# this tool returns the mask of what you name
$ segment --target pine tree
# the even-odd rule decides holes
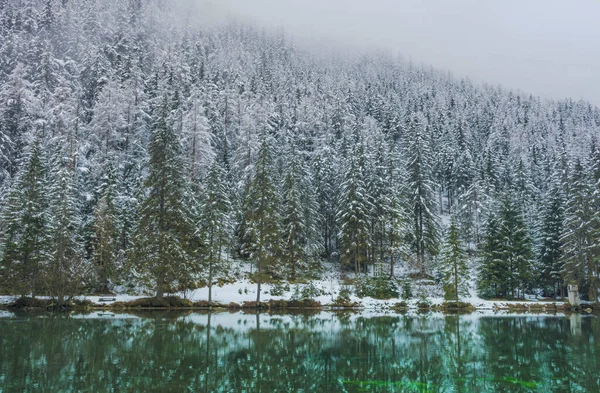
[[[501,242],[501,256],[503,260],[507,265],[508,271],[510,272],[507,278],[508,282],[509,296],[515,297],[515,289],[518,296],[520,290],[522,296],[531,283],[532,276],[533,272],[532,265],[534,255],[533,250],[533,245],[529,235],[522,215],[515,204],[507,194],[503,199],[500,215],[501,224],[499,234]]]
[[[591,197],[591,209],[593,213],[591,219],[591,241],[589,251],[592,255],[591,278],[590,280],[592,284],[589,291],[588,296],[590,300],[596,302],[598,299],[598,295],[597,291],[600,284],[597,280],[600,280],[600,147],[596,146],[592,153],[591,160],[590,176],[593,189],[593,193]],[[597,292],[593,292],[595,288]]]
[[[83,244],[81,236],[81,218],[78,203],[76,199],[77,191],[75,186],[76,181],[74,157],[61,149],[54,159],[49,190],[50,198],[50,240],[51,244],[50,255],[44,281],[45,287],[50,295],[56,298],[58,305],[63,306],[67,304],[73,296],[81,293],[88,275],[87,265],[84,259]]]
[[[318,258],[323,253],[324,247],[321,235],[321,230],[320,225],[325,221],[321,215],[317,201],[317,195],[316,190],[313,185],[313,175],[307,165],[300,165],[302,175],[300,179],[298,187],[300,194],[300,199],[303,216],[305,240],[304,245],[304,254],[306,260],[302,267],[309,269],[309,273],[313,275],[318,272],[320,265]]]
[[[529,172],[525,166],[523,159],[520,159],[515,171],[513,183],[512,187],[516,196],[516,200],[522,205],[524,209],[528,208],[535,191]]]
[[[204,109],[200,103],[200,91],[194,90],[189,98],[184,104],[181,125],[183,132],[185,154],[190,167],[190,177],[193,181],[199,178],[199,173],[204,166],[207,170],[213,160],[215,153],[211,143],[213,136],[209,130],[208,121],[204,115]]]
[[[539,273],[537,285],[541,286],[546,297],[555,297],[561,294],[563,265],[562,264],[562,243],[561,239],[563,231],[564,211],[564,196],[561,183],[556,177],[552,181],[552,185],[545,199],[543,208],[540,239],[541,248],[540,246],[538,265]]]
[[[204,194],[202,199],[203,203],[200,225],[203,236],[204,249],[207,274],[207,282],[209,290],[209,298],[208,296],[209,307],[212,303],[212,288],[215,283],[215,278],[226,273],[226,269],[222,260],[223,247],[227,244],[230,232],[230,218],[231,206],[224,181],[226,175],[218,160],[215,160],[211,167],[206,181]]]
[[[354,266],[355,274],[365,270],[365,265],[368,261],[368,255],[370,247],[370,216],[371,206],[369,202],[364,179],[365,162],[363,147],[359,145],[350,157],[348,167],[341,188],[341,199],[339,205],[338,217],[341,261],[341,266]]]
[[[522,159],[520,159],[514,175],[513,182],[511,186],[514,203],[521,214],[526,226],[528,233],[535,234],[539,226],[540,218],[540,213],[539,209],[541,197],[533,182],[530,168],[526,167]]]
[[[334,161],[335,155],[330,146],[326,145],[317,154],[313,166],[315,195],[318,208],[318,214],[321,220],[319,227],[320,228],[322,245],[325,257],[330,258],[337,247],[336,241],[337,237],[336,216],[336,204],[338,187]]]
[[[481,185],[479,181],[473,181],[473,183],[469,186],[462,193],[458,195],[456,212],[458,223],[461,229],[461,237],[467,242],[472,242],[476,245],[480,244],[481,234],[482,193]]]
[[[382,263],[389,254],[386,249],[386,233],[387,221],[392,213],[391,208],[392,191],[386,181],[388,173],[388,161],[382,135],[376,134],[374,144],[373,153],[369,157],[367,184],[369,203],[371,207],[370,216],[370,234],[371,244],[370,255],[371,263],[375,263],[378,259]]]
[[[277,190],[275,184],[272,165],[271,149],[267,141],[263,140],[259,151],[254,174],[246,199],[244,216],[246,236],[243,248],[249,252],[251,258],[256,262],[257,272],[254,277],[257,284],[257,303],[260,303],[261,285],[267,275],[275,269],[275,263],[280,256],[281,244],[280,214],[279,209],[280,204]]]
[[[387,246],[387,251],[389,255],[390,265],[390,277],[394,278],[395,272],[395,264],[398,256],[402,254],[407,254],[405,240],[408,232],[409,232],[407,216],[402,204],[401,190],[404,185],[404,180],[403,176],[396,173],[395,164],[392,151],[390,152],[388,160],[386,185],[389,198],[389,205],[386,213],[385,226]]]
[[[502,242],[500,238],[500,225],[495,213],[493,211],[488,217],[485,232],[481,249],[481,259],[479,271],[478,289],[479,293],[482,297],[504,297],[510,292],[507,284],[510,273],[507,265],[503,259],[502,250]]]
[[[180,143],[169,121],[169,104],[166,98],[160,108],[156,112],[148,149],[148,175],[145,180],[146,196],[140,207],[140,216],[133,240],[135,249],[132,256],[135,268],[145,281],[150,283],[156,288],[156,298],[161,299],[167,291],[174,289],[176,284],[182,285],[198,274],[199,269],[197,261],[192,257],[196,250],[190,235],[194,232],[188,207],[191,202],[187,190],[187,186],[184,175]]]
[[[434,194],[434,185],[431,179],[431,152],[425,128],[425,119],[421,113],[412,116],[406,134],[405,149],[407,160],[408,209],[412,219],[412,234],[411,238],[412,246],[416,259],[416,266],[421,275],[425,275],[427,268],[427,258],[437,254],[439,242],[438,219],[436,215],[436,206]]]
[[[494,152],[487,150],[485,153],[485,162],[482,168],[482,190],[484,195],[493,196],[499,191],[500,185],[499,173],[501,164],[500,166]]]
[[[285,266],[290,279],[296,280],[299,269],[306,269],[306,247],[307,239],[305,217],[301,199],[300,182],[301,168],[293,146],[292,146],[288,155],[289,163],[286,172],[283,187],[283,223],[282,234],[283,246],[282,261]]]
[[[96,289],[102,293],[108,293],[110,290],[110,284],[115,282],[118,277],[119,261],[122,253],[119,245],[118,212],[115,204],[116,194],[116,186],[115,171],[111,165],[107,172],[101,195],[94,212],[94,241],[93,264]]]
[[[26,142],[29,131],[34,127],[32,123],[35,118],[32,113],[37,109],[38,103],[38,99],[33,93],[31,84],[26,77],[26,66],[18,62],[7,79],[0,87],[0,100],[4,105],[0,106],[0,185],[7,179],[9,179],[16,174],[23,148]]]
[[[145,199],[145,191],[143,175],[143,170],[140,164],[126,162],[123,165],[123,170],[118,183],[117,193],[118,197],[115,201],[115,205],[117,209],[119,236],[119,247],[124,253],[124,265],[126,265],[130,255],[135,249],[133,242],[137,225],[139,221],[140,202]],[[131,274],[132,270],[129,268],[122,272],[122,278],[127,279],[131,278]]]
[[[456,218],[452,217],[445,244],[443,248],[440,269],[443,275],[442,280],[446,299],[458,301],[460,296],[468,296],[468,287],[469,271],[467,263],[466,253],[462,247],[461,241],[459,235],[459,229],[456,222]]]
[[[482,258],[480,270],[479,290],[483,297],[504,297],[513,298],[524,293],[532,285],[534,252],[532,242],[521,213],[509,194],[504,194],[502,199],[500,207],[489,213],[487,228],[482,247]]]
[[[466,194],[474,182],[474,175],[473,171],[474,165],[471,153],[466,146],[459,144],[457,148],[459,152],[458,156],[455,161],[452,170],[452,185],[455,195],[458,196]]]
[[[593,237],[592,218],[594,214],[591,204],[592,187],[589,179],[581,162],[577,161],[571,171],[568,194],[565,212],[564,231],[561,240],[563,244],[562,253],[562,261],[564,265],[564,274],[566,282],[580,285],[581,289],[587,288],[589,298],[594,300],[597,296],[598,282],[597,266],[594,262],[594,257],[592,253]]]
[[[49,205],[48,194],[48,171],[41,143],[38,138],[29,149],[21,169],[6,200],[6,205],[2,213],[2,220],[6,224],[3,242],[3,253],[0,265],[0,280],[5,288],[11,292],[24,296],[29,295],[34,296],[42,292],[45,265],[50,255],[50,241],[48,209]]]

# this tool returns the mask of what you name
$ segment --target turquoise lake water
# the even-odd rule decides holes
[[[239,313],[197,314],[149,313],[112,315],[14,314],[0,311],[0,392],[330,392],[600,392],[600,318],[592,316],[522,316],[476,315],[454,316],[437,314],[411,315],[390,314],[386,315],[320,313],[311,315],[259,315]]]

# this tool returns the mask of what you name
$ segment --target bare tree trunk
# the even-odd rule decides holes
[[[456,260],[453,267],[454,273],[454,278],[455,294],[456,298],[455,299],[458,304],[459,299],[458,284],[458,274]]]
[[[209,268],[208,287],[209,291],[208,298],[208,306],[211,307],[212,305],[212,296],[213,274],[213,260],[214,256],[213,251],[213,231],[211,231],[209,246],[210,247],[209,260]]]
[[[157,286],[156,293],[157,291],[156,298],[158,299],[162,299],[164,296],[164,278],[162,274],[161,275],[157,281]]]

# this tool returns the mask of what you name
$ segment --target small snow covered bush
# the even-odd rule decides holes
[[[402,299],[407,300],[411,299],[413,296],[411,281],[407,279],[402,284]]]
[[[320,296],[324,295],[324,291],[318,288],[312,283],[300,287],[300,285],[296,285],[293,293],[291,299],[294,300],[313,299]]]
[[[284,293],[290,291],[290,285],[287,283],[282,284],[278,283],[272,285],[270,292],[271,295],[276,296],[283,296]]]
[[[339,292],[338,297],[333,301],[333,305],[339,307],[359,307],[361,303],[353,302],[351,300],[351,289],[343,286]]]
[[[376,299],[385,299],[398,298],[400,294],[396,283],[394,280],[387,277],[368,277],[364,276],[356,279],[355,282],[355,291],[357,296],[361,298],[366,297],[370,297]]]

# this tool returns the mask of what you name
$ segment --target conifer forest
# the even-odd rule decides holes
[[[197,24],[175,2],[163,0],[0,0],[0,295],[49,296],[64,304],[77,295],[147,291],[158,297],[240,280],[239,266],[248,266],[247,277],[257,286],[256,301],[261,301],[261,285],[276,282],[312,282],[329,269],[357,279],[378,274],[401,290],[405,278],[433,280],[453,300],[473,292],[482,298],[519,299],[529,295],[556,299],[567,295],[567,285],[578,285],[582,299],[597,302],[600,283],[600,109],[588,102],[568,98],[553,100],[472,81],[382,53],[336,55],[306,51],[285,34],[240,22]]]

